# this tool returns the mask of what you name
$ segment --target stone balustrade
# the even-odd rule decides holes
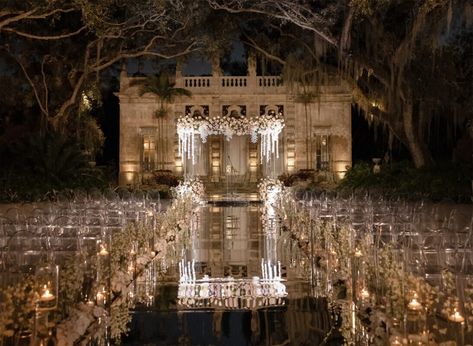
[[[195,94],[212,92],[222,94],[228,93],[249,94],[258,93],[262,91],[271,91],[271,93],[282,94],[286,92],[283,83],[282,78],[278,76],[214,76],[202,77],[182,77],[176,78],[176,87],[187,88]]]

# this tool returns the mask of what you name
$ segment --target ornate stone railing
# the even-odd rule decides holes
[[[257,86],[260,87],[279,87],[283,86],[283,81],[281,77],[277,76],[271,76],[263,77],[265,76],[261,77],[257,77]]]
[[[248,77],[236,77],[233,76],[229,77],[220,77],[221,81],[221,87],[225,88],[226,87],[247,87],[248,85]]]
[[[212,85],[211,84],[212,77],[186,77],[182,78],[183,83],[182,87],[187,88],[208,88]]]
[[[266,76],[262,77],[256,76],[224,76],[218,77],[210,76],[208,77],[181,77],[176,79],[176,86],[188,89],[195,93],[207,93],[211,92],[220,93],[232,93],[236,92],[241,93],[257,93],[270,88],[273,93],[283,93],[285,92],[282,78],[278,76]]]

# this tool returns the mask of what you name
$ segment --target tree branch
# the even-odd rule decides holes
[[[262,48],[252,39],[246,35],[245,36],[246,42],[245,40],[242,42],[250,46],[271,60],[277,61],[279,63],[284,66],[286,63],[283,59],[275,55],[268,52]]]
[[[35,98],[42,113],[46,118],[50,115],[48,110],[42,102],[37,89],[33,81],[29,75],[25,67],[22,63],[19,58],[18,58],[13,54],[9,51],[7,49],[7,52],[17,63],[20,67],[32,90],[35,96]]]
[[[26,12],[20,13],[11,17],[7,18],[0,22],[0,30],[2,30],[2,28],[10,24],[15,22],[20,21],[29,17],[38,9],[35,8],[31,10]]]
[[[62,34],[53,35],[47,36],[36,35],[24,32],[11,28],[7,28],[3,29],[3,31],[10,32],[19,36],[37,40],[58,40],[71,37],[79,34],[83,31],[87,29],[87,28],[88,27],[84,26],[73,32]]]
[[[49,108],[48,104],[48,100],[49,96],[48,93],[48,89],[45,72],[44,71],[44,65],[47,58],[50,58],[47,55],[43,57],[41,64],[41,71],[43,83],[44,93],[44,104],[45,109],[47,109]]]
[[[215,9],[224,10],[230,13],[254,13],[269,16],[285,22],[290,22],[302,28],[314,32],[324,40],[337,48],[337,40],[325,29],[332,25],[328,20],[310,10],[301,4],[293,1],[282,0],[266,1],[242,0],[208,0],[209,5]]]
[[[37,7],[25,12],[13,13],[5,11],[2,13],[0,12],[2,16],[13,15],[8,18],[0,21],[0,30],[10,24],[24,20],[28,20],[45,19],[57,13],[67,13],[72,12],[78,10],[75,8],[64,8],[66,9],[61,8],[55,9],[48,12],[38,14],[34,14],[39,11],[39,7]]]

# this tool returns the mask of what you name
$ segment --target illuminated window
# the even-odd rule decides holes
[[[143,170],[146,171],[151,171],[155,169],[156,157],[156,139],[152,136],[144,136],[143,139]]]
[[[314,135],[314,142],[313,152],[315,156],[315,169],[319,171],[330,171],[330,135]]]

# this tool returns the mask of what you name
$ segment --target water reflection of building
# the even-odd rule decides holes
[[[243,207],[225,207],[211,206],[201,209],[201,215],[199,229],[195,234],[192,244],[192,248],[188,250],[187,257],[195,260],[199,265],[198,270],[201,276],[206,274],[212,277],[222,277],[231,276],[235,278],[261,276],[260,260],[267,252],[264,241],[259,218],[260,214],[259,207],[250,205]]]
[[[141,183],[143,178],[155,170],[168,170],[180,174],[184,173],[184,164],[178,155],[176,125],[176,118],[182,114],[210,116],[231,116],[242,117],[281,113],[286,124],[279,147],[279,159],[272,161],[270,165],[260,163],[259,143],[252,144],[248,136],[235,136],[228,142],[220,135],[210,136],[207,143],[202,144],[198,139],[198,158],[196,166],[187,165],[187,170],[210,182],[224,182],[230,179],[235,182],[255,182],[270,171],[276,174],[289,173],[308,168],[320,171],[331,171],[341,176],[351,162],[351,96],[345,83],[337,76],[323,79],[322,85],[313,86],[318,96],[308,103],[302,103],[301,91],[290,89],[279,76],[259,76],[254,68],[249,68],[246,76],[222,76],[218,69],[214,69],[212,76],[202,77],[184,77],[178,67],[175,79],[176,87],[187,88],[194,96],[177,98],[168,107],[170,111],[168,116],[161,120],[153,116],[160,105],[155,96],[150,94],[138,95],[139,86],[130,86],[135,77],[130,77],[123,71],[120,76],[120,185]]]

